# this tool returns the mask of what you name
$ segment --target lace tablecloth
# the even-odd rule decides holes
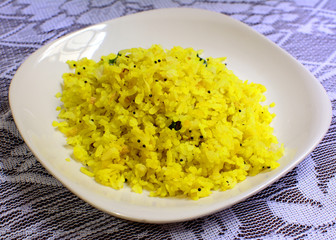
[[[124,1],[102,0],[91,1],[71,0],[2,0],[0,6],[0,152],[0,239],[7,239],[336,239],[336,110],[336,2],[332,0],[259,1],[247,0],[228,1],[210,0],[164,0]],[[232,207],[209,216],[186,222],[161,225],[136,223],[116,218],[94,208],[77,197],[64,187],[44,169],[24,143],[13,121],[8,101],[8,91],[11,80],[21,63],[32,53],[47,43],[75,30],[121,16],[147,10],[168,7],[190,7],[207,9],[226,14],[247,24],[287,51],[312,72],[325,88],[332,102],[333,116],[331,127],[325,137],[315,150],[293,170],[278,181],[259,193]]]

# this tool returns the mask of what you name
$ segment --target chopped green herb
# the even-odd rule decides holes
[[[115,64],[118,57],[122,55],[118,53],[116,57],[114,59],[110,59],[109,61],[109,65],[111,65]]]
[[[174,121],[169,125],[169,129],[172,129],[170,130],[175,129],[177,131],[181,129],[182,127],[181,121],[178,121],[174,122]]]
[[[169,126],[168,128],[172,130],[173,128],[174,130],[176,126],[176,122],[173,121]]]
[[[208,66],[207,61],[199,56],[198,52],[196,56],[199,58],[199,61],[203,61],[203,64],[207,66],[206,67]]]

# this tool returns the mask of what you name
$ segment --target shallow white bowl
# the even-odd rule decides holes
[[[75,194],[97,208],[118,217],[141,222],[163,223],[189,220],[216,212],[228,207],[258,192],[288,172],[315,148],[328,129],[331,119],[331,104],[322,86],[304,67],[288,54],[270,41],[247,26],[223,14],[194,9],[160,9],[126,16],[77,31],[43,47],[30,56],[20,67],[11,83],[9,98],[13,116],[20,132],[26,143],[45,168]],[[71,59],[75,60],[86,57],[98,60],[100,56],[126,48],[137,47],[149,47],[153,44],[160,44],[165,48],[170,48],[176,45],[204,50],[203,56],[227,57],[229,66],[241,79],[263,84],[267,87],[267,103],[275,102],[276,106],[273,110],[277,115],[273,123],[277,137],[285,146],[287,154],[279,161],[281,165],[278,169],[252,177],[237,185],[234,189],[224,192],[215,192],[209,197],[194,201],[185,199],[165,198],[153,198],[145,194],[135,194],[127,188],[118,191],[98,184],[94,180],[79,172],[81,165],[73,160],[69,162],[64,161],[71,153],[62,134],[54,129],[51,124],[57,117],[56,107],[61,103],[54,97],[56,93],[61,91],[62,73],[69,71],[65,61]]]

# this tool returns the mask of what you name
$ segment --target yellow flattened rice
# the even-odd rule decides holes
[[[169,197],[187,197],[195,200],[209,195],[214,190],[224,191],[232,188],[248,176],[252,176],[269,169],[276,169],[279,165],[278,160],[283,154],[283,146],[279,144],[270,124],[275,115],[268,111],[274,105],[260,105],[265,99],[264,93],[267,89],[262,85],[240,80],[224,63],[225,58],[200,58],[201,52],[190,48],[175,47],[167,51],[157,44],[148,49],[136,48],[123,50],[118,53],[104,56],[97,62],[84,58],[77,61],[68,61],[70,68],[75,70],[71,73],[65,73],[62,93],[56,94],[62,102],[59,112],[59,121],[53,123],[67,138],[67,143],[73,147],[73,157],[84,164],[80,171],[95,179],[99,183],[117,189],[123,188],[124,184],[128,184],[134,192],[140,193],[144,190],[149,190],[150,196]]]

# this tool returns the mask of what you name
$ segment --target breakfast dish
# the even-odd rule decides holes
[[[67,61],[73,72],[63,74],[63,91],[57,94],[63,104],[58,108],[60,121],[53,124],[67,137],[67,143],[73,147],[73,156],[85,166],[81,168],[82,172],[95,179],[99,183],[117,189],[123,188],[124,184],[128,184],[134,192],[141,193],[143,189],[150,191],[150,196],[169,197],[187,197],[195,200],[209,195],[214,190],[224,191],[232,188],[239,182],[243,181],[248,175],[252,176],[264,171],[277,168],[280,164],[276,161],[283,155],[283,147],[279,145],[270,124],[275,115],[269,112],[269,105],[260,104],[266,99],[263,94],[267,89],[262,85],[240,80],[224,63],[225,58],[201,58],[201,52],[190,48],[175,47],[166,51],[160,45],[153,45],[150,49],[138,48],[127,49],[102,57],[98,62],[84,58],[77,61]]]

